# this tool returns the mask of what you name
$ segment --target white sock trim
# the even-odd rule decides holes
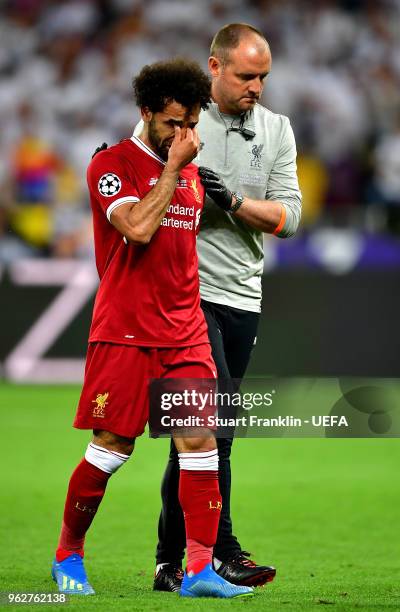
[[[111,474],[115,473],[129,458],[131,456],[116,452],[97,445],[90,441],[85,454],[85,459],[90,463],[99,469],[107,473]]]
[[[178,453],[179,461],[180,470],[201,471],[218,471],[218,465],[219,459],[218,454],[218,450],[216,449],[210,451],[192,453],[194,452],[186,453]]]

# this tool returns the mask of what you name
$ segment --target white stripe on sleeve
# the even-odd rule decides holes
[[[110,221],[111,213],[118,207],[123,204],[131,202],[131,203],[135,203],[140,201],[140,199],[135,196],[125,196],[127,197],[120,198],[111,203],[107,209],[106,214],[108,221]]]

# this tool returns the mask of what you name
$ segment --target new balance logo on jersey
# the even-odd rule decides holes
[[[178,178],[177,184],[177,188],[187,188],[187,180],[184,178]],[[156,185],[159,179],[158,177],[151,177],[148,182],[149,187],[150,186],[152,186]]]
[[[116,195],[120,191],[121,187],[121,181],[118,176],[112,173],[103,174],[98,183],[98,189],[102,196],[110,197]]]

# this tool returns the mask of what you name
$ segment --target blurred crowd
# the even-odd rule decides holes
[[[103,142],[113,143],[130,135],[139,115],[132,97],[131,78],[147,63],[176,55],[191,56],[206,69],[209,44],[215,32],[227,22],[248,22],[262,30],[272,46],[273,70],[267,80],[262,102],[272,110],[289,116],[297,138],[299,175],[304,201],[302,231],[325,225],[357,227],[367,232],[389,232],[400,235],[400,0],[5,0],[0,7],[0,261],[6,262],[22,256],[86,257],[92,255],[91,220],[85,177],[86,168],[95,148]]]

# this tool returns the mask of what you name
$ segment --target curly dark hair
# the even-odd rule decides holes
[[[211,83],[209,78],[197,62],[180,58],[175,58],[171,60],[158,62],[145,66],[133,80],[132,84],[137,105],[141,108],[148,107],[151,112],[161,112],[167,104],[174,100],[189,109],[200,103],[201,109],[206,109],[210,101],[211,91]]]

